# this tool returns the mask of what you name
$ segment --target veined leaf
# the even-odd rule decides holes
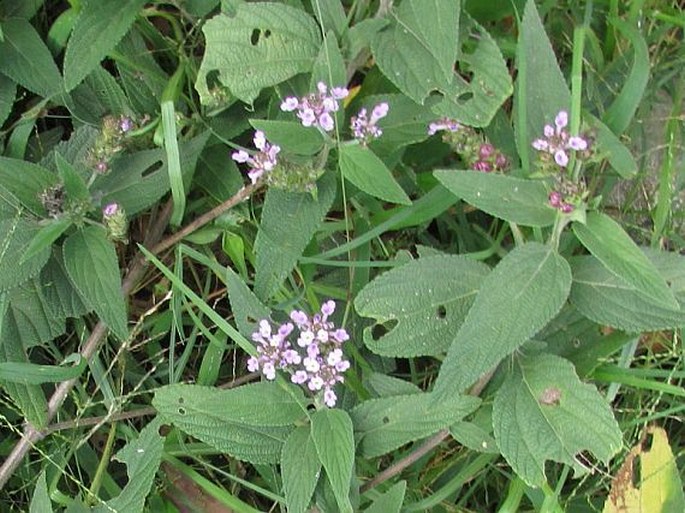
[[[370,505],[363,513],[399,513],[404,500],[406,490],[407,482],[403,480],[396,483],[388,490],[379,497],[374,500],[371,506]]]
[[[666,308],[678,309],[678,303],[664,280],[649,260],[618,223],[605,214],[597,212],[591,212],[587,216],[585,225],[577,222],[573,224],[573,231],[580,241],[606,268],[656,303]]]
[[[263,131],[270,142],[279,145],[284,151],[304,155],[314,155],[322,148],[324,141],[320,131],[313,127],[303,127],[300,122],[288,121],[265,120],[257,119],[251,119],[250,124],[257,130]]]
[[[528,243],[515,249],[502,259],[492,272],[485,278],[473,305],[450,347],[440,370],[435,386],[435,391],[441,399],[462,391],[543,328],[559,311],[566,301],[571,285],[571,273],[567,261],[551,248],[537,243]]]
[[[385,454],[405,444],[431,435],[457,422],[477,408],[481,400],[473,396],[453,395],[438,403],[432,394],[421,393],[367,400],[355,407],[350,414],[357,434],[361,438],[360,447],[363,457],[372,458]]]
[[[56,176],[43,167],[24,160],[0,157],[0,188],[4,189],[14,196],[27,208],[35,214],[40,215],[45,214],[45,209],[39,198],[40,193],[52,186],[56,185],[58,180]]]
[[[528,226],[548,226],[553,224],[556,217],[556,210],[549,206],[547,190],[542,182],[517,178],[510,176],[478,171],[435,170],[433,175],[448,189],[454,194],[475,207],[492,215],[510,222]]]
[[[84,0],[81,9],[65,51],[64,64],[64,81],[67,92],[75,87],[99,64],[124,36],[133,23],[145,0],[122,0],[115,2],[103,2],[95,0]]]
[[[594,387],[579,380],[571,363],[555,355],[539,355],[529,358],[517,358],[514,368],[497,393],[494,405],[493,418],[494,432],[501,453],[519,476],[530,486],[540,486],[545,483],[544,461],[551,460],[570,465],[578,472],[587,470],[575,456],[582,451],[590,451],[593,455],[606,463],[622,446],[622,435],[609,405]]]
[[[375,340],[373,326],[364,329],[364,343],[373,352],[386,356],[409,357],[424,355],[434,355],[446,350],[460,328],[484,279],[489,272],[489,266],[462,256],[434,256],[415,260],[384,273],[368,284],[357,296],[354,303],[357,311],[360,315],[374,318],[380,324],[394,320],[398,321],[389,332]]]
[[[30,506],[29,513],[52,513],[53,511],[47,488],[47,484],[44,470],[40,474],[35,487]]]
[[[621,177],[627,179],[632,178],[638,173],[638,167],[636,162],[630,151],[610,129],[600,121],[592,116],[586,113],[584,117],[596,131],[596,136],[597,144],[602,154],[606,154],[607,161],[610,165]]]
[[[47,249],[49,249],[53,242],[57,240],[73,223],[70,219],[64,217],[58,219],[50,220],[47,224],[42,226],[37,232],[29,244],[21,258],[20,264],[39,254]]]
[[[44,247],[38,251],[31,257],[25,259],[23,258],[34,237],[38,234],[40,229],[37,223],[16,215],[13,219],[0,220],[0,259],[0,292],[9,290],[37,275],[46,263],[50,255],[50,247]]]
[[[235,393],[240,389],[226,390],[190,385],[171,385],[157,390],[152,403],[164,422],[170,422],[189,435],[239,459],[255,463],[278,463],[283,446],[293,429],[293,425],[286,422],[288,418],[294,418],[292,405],[294,401],[284,403],[268,391],[264,397],[274,408],[262,408],[261,399],[246,405],[241,401],[247,396],[253,395],[258,389]],[[259,425],[258,421],[265,418],[271,419],[266,425]],[[277,383],[267,383],[259,385],[269,385],[279,388]],[[234,413],[232,408],[235,403],[239,409]],[[247,420],[249,424],[239,422],[238,419]],[[279,411],[281,406],[285,406],[284,412]],[[255,404],[260,404],[260,408],[255,408]],[[260,416],[253,417],[254,412]]]
[[[71,367],[66,367],[46,365],[39,365],[30,363],[18,362],[0,362],[0,380],[7,382],[35,385],[46,383],[54,383],[69,380],[78,377],[86,368],[87,362],[84,358],[80,358],[77,364]]]
[[[93,513],[109,513],[113,511],[131,513],[142,513],[147,495],[149,494],[162,458],[164,446],[164,438],[158,434],[162,423],[160,418],[154,418],[140,433],[138,438],[127,443],[125,447],[113,457],[126,465],[128,481],[119,495],[103,504],[99,505],[93,509]]]
[[[3,21],[1,26],[4,40],[0,41],[0,72],[27,89],[45,98],[50,98],[62,93],[62,78],[49,50],[28,20],[23,18],[10,18]]]
[[[252,333],[256,331],[259,321],[263,319],[268,319],[271,313],[269,308],[265,306],[249,288],[241,278],[228,266],[225,273],[227,273],[226,280],[229,299],[235,322],[241,334],[247,338],[250,338]]]
[[[289,192],[273,188],[268,190],[265,198],[259,230],[255,243],[256,269],[254,292],[262,300],[269,298],[281,284],[285,277],[294,267],[305,248],[320,226],[334,199],[336,189],[335,176],[331,173],[325,173],[318,182],[318,196],[315,200],[311,194]]]
[[[0,126],[2,126],[10,113],[15,99],[17,87],[14,81],[4,75],[0,75]]]
[[[203,104],[210,104],[212,100],[206,76],[214,70],[218,71],[218,80],[237,98],[250,104],[263,88],[275,85],[299,73],[310,71],[321,44],[319,29],[315,21],[302,10],[282,4],[266,2],[254,3],[239,3],[234,16],[220,14],[208,21],[203,28],[206,41],[206,50],[198,74],[196,88]]]
[[[281,459],[281,469],[287,508],[288,513],[305,513],[309,505],[317,483],[319,479],[322,465],[320,461],[311,435],[309,426],[300,426],[294,430],[284,444]]]
[[[636,288],[609,271],[600,261],[591,256],[572,258],[573,282],[569,299],[581,313],[595,322],[629,332],[637,332],[685,327],[685,311],[682,307],[676,308],[669,308],[648,298]]]
[[[421,104],[431,91],[440,88],[447,88],[453,79],[453,66],[457,56],[460,6],[460,0],[406,0],[392,14],[392,24],[379,33],[372,43],[372,51],[377,64],[385,76],[391,81],[404,93],[417,103]]]
[[[560,110],[569,110],[571,103],[571,95],[560,68],[536,7],[535,1],[528,0],[523,15],[516,53],[516,62],[518,70],[515,95],[515,116],[516,140],[523,168],[529,169],[531,144],[534,139],[542,136],[544,125],[550,122]]]
[[[339,159],[339,165],[343,176],[361,190],[371,195],[386,201],[407,205],[412,203],[404,191],[396,181],[381,159],[376,156],[371,150],[364,146],[357,144],[345,144],[340,146]]]
[[[354,458],[355,447],[352,422],[347,412],[339,409],[323,409],[317,411],[311,418],[311,435],[316,451],[325,471],[334,493],[340,511],[344,513],[352,513],[352,507],[349,496]]]
[[[436,115],[449,117],[470,126],[481,127],[489,125],[499,108],[513,92],[511,76],[497,44],[487,31],[467,14],[462,13],[459,32],[463,48],[469,50],[460,52],[458,63],[460,67],[469,71],[473,75],[468,83],[459,73],[454,73],[452,83],[441,90],[444,99],[431,109]]]
[[[104,228],[97,226],[89,226],[72,234],[65,242],[63,246],[63,257],[68,276],[86,304],[91,307],[119,339],[123,340],[128,337],[127,317],[126,306],[121,289],[121,280],[117,256],[112,242],[108,240]]]

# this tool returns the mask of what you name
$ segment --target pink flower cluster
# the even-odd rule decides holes
[[[276,378],[276,370],[280,369],[291,373],[291,382],[305,386],[313,393],[323,392],[323,401],[329,407],[335,406],[337,398],[333,388],[336,384],[345,381],[342,375],[350,366],[350,361],[343,359],[342,344],[350,338],[345,329],[337,328],[328,319],[335,309],[335,301],[329,300],[322,305],[321,312],[310,317],[302,311],[295,310],[290,313],[291,322],[284,323],[274,332],[269,320],[261,320],[257,331],[252,334],[252,340],[257,343],[258,356],[249,358],[246,366],[250,372],[261,371],[268,381]],[[296,349],[289,339],[297,329]]]
[[[552,155],[556,164],[562,167],[566,167],[569,162],[568,150],[583,151],[588,148],[588,143],[586,139],[578,136],[570,136],[566,129],[568,122],[568,113],[562,109],[557,115],[555,119],[555,127],[548,124],[544,126],[544,138],[539,138],[533,141],[532,146],[538,151],[547,153]]]
[[[243,150],[236,151],[231,156],[233,160],[239,163],[247,163],[250,167],[248,174],[253,184],[266,172],[271,171],[277,164],[277,155],[280,151],[280,147],[272,144],[266,140],[265,135],[262,131],[256,131],[253,140],[255,147],[260,151],[252,155]]]
[[[357,115],[352,117],[350,127],[354,136],[361,144],[366,145],[371,140],[380,137],[383,133],[381,128],[377,126],[377,122],[388,114],[389,106],[386,102],[378,103],[372,110],[370,118],[366,108],[362,108]]]
[[[501,153],[491,144],[487,143],[480,144],[478,151],[478,160],[475,161],[472,166],[474,170],[489,172],[495,170],[502,170],[507,166],[508,162],[507,158]]]
[[[558,209],[565,214],[569,214],[575,210],[575,206],[571,203],[565,201],[563,196],[560,192],[556,191],[552,191],[548,196],[550,206]]]
[[[317,83],[317,92],[309,94],[301,98],[293,97],[287,97],[282,103],[280,107],[282,111],[288,112],[297,111],[297,115],[304,127],[318,126],[327,132],[333,131],[334,125],[334,118],[332,114],[339,110],[339,105],[338,101],[344,99],[349,93],[348,89],[344,87],[331,87],[330,93],[327,85],[323,82]]]

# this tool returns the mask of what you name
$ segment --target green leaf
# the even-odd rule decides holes
[[[459,74],[455,72],[451,84],[442,90],[443,98],[432,110],[436,115],[449,117],[467,125],[477,127],[487,127],[501,106],[513,92],[513,87],[510,72],[496,42],[484,27],[462,12],[460,31],[462,50],[459,56],[459,67],[469,72],[471,77],[468,82]]]
[[[310,194],[289,192],[273,188],[268,190],[265,198],[259,230],[255,241],[256,269],[254,292],[262,301],[268,298],[275,292],[287,275],[295,266],[307,245],[321,225],[334,199],[336,190],[335,175],[326,172],[318,182],[318,198],[314,199]]]
[[[319,29],[315,21],[302,10],[281,3],[239,3],[235,16],[217,15],[203,26],[206,42],[206,50],[198,74],[196,88],[203,104],[211,104],[212,98],[207,82],[208,74],[214,70],[218,71],[218,80],[239,99],[250,104],[263,88],[275,85],[297,74],[310,71],[321,44]]]
[[[136,439],[129,442],[113,458],[126,464],[128,481],[119,495],[103,504],[99,505],[93,509],[93,513],[110,513],[114,511],[130,513],[143,513],[146,498],[151,489],[164,452],[164,439],[159,433],[162,422],[158,417],[145,426]]]
[[[63,246],[63,257],[68,276],[84,301],[105,323],[119,340],[125,340],[128,336],[127,316],[126,307],[121,289],[121,280],[117,256],[112,242],[108,240],[106,230],[98,226],[89,226],[76,232],[67,238]]]
[[[586,470],[575,455],[587,450],[606,463],[622,446],[622,435],[609,405],[593,386],[579,380],[571,363],[555,355],[540,355],[529,358],[517,358],[513,369],[495,396],[493,416],[494,433],[502,454],[515,471],[528,485],[538,487],[545,483],[544,461],[551,460],[570,465],[578,472]]]
[[[411,204],[411,201],[392,175],[381,159],[376,156],[371,150],[364,146],[357,144],[346,144],[340,146],[339,161],[339,166],[343,176],[361,190],[371,195],[386,201],[407,205]]]
[[[353,434],[353,425],[349,416],[345,411],[338,409],[321,409],[311,416],[311,434],[319,459],[323,466],[334,493],[336,500],[341,512],[352,513],[353,509],[349,497],[354,459],[355,446]]]
[[[528,243],[518,247],[505,256],[485,279],[464,323],[452,343],[440,370],[434,389],[441,398],[463,391],[483,374],[499,363],[501,359],[518,348],[542,328],[557,314],[566,301],[571,284],[571,273],[567,261],[551,248],[537,243]]]
[[[0,75],[0,126],[2,126],[8,117],[13,106],[16,94],[17,86],[13,81],[4,75]]]
[[[289,419],[301,418],[304,413],[294,400],[291,394],[287,394],[275,383],[258,383],[256,387],[242,392],[242,387],[232,390],[222,390],[214,388],[181,384],[158,388],[152,403],[164,421],[171,423],[186,433],[210,445],[239,459],[255,463],[275,463],[279,461],[283,445],[292,431],[292,424],[288,424]],[[298,411],[298,416],[294,415],[296,406]],[[246,398],[253,402],[245,402]]]
[[[170,186],[167,159],[165,150],[159,149],[142,151],[129,155],[121,156],[113,161],[110,172],[106,175],[99,177],[92,186],[93,196],[102,195],[102,205],[115,202],[120,204],[129,216],[139,212],[154,204],[169,191]],[[184,180],[190,179],[194,171],[199,156],[209,136],[207,131],[190,140],[180,144],[181,168],[184,174]]]
[[[433,175],[448,189],[458,197],[479,209],[507,221],[528,226],[548,226],[554,223],[557,211],[549,206],[547,190],[541,181],[527,180],[505,175],[475,171],[436,170]]]
[[[455,394],[438,402],[433,394],[424,393],[367,400],[355,407],[351,413],[356,433],[360,439],[360,451],[365,458],[372,458],[388,453],[409,442],[427,437],[455,423],[476,409],[481,401],[475,397]]]
[[[558,64],[557,60],[533,0],[528,0],[523,15],[516,53],[516,62],[518,70],[515,95],[515,124],[517,145],[524,169],[529,169],[531,142],[542,135],[544,125],[552,121],[560,110],[569,110],[571,103],[571,95]]]
[[[315,488],[318,481],[322,465],[320,461],[311,435],[309,426],[300,426],[294,430],[284,444],[281,459],[281,471],[288,513],[305,513],[310,503]]]
[[[391,14],[392,24],[380,32],[372,42],[372,51],[377,64],[383,74],[404,93],[420,105],[432,90],[447,88],[454,78],[453,67],[457,56],[460,6],[460,2],[455,0],[405,0]]]
[[[239,331],[246,337],[250,338],[252,333],[256,331],[259,321],[263,319],[269,319],[271,313],[269,308],[264,305],[248,287],[243,280],[231,269],[227,266],[226,270],[227,274],[226,279],[228,294],[234,319]]]
[[[666,308],[678,308],[678,304],[666,282],[649,260],[618,223],[604,213],[592,212],[587,215],[586,224],[574,223],[573,230],[576,236],[580,241],[606,268],[656,303]]]
[[[186,203],[186,195],[182,172],[177,135],[176,120],[176,113],[173,100],[162,101],[161,107],[163,132],[164,138],[164,147],[166,152],[167,162],[167,168],[174,206],[170,220],[170,223],[175,226],[180,225],[182,221]],[[179,76],[177,71],[172,79]]]
[[[596,132],[596,141],[602,154],[605,155],[607,160],[610,165],[621,177],[627,179],[632,178],[638,173],[638,166],[630,151],[612,131],[600,121],[589,114],[585,114],[585,117]]]
[[[365,376],[363,383],[364,387],[373,395],[377,397],[386,397],[422,393],[422,389],[410,381],[406,381],[402,379],[387,375],[380,372],[374,372]]]
[[[569,299],[581,313],[595,322],[629,332],[640,332],[685,327],[685,310],[681,308],[668,308],[648,298],[637,289],[611,272],[598,260],[590,256],[572,258],[573,282]]]
[[[263,131],[270,142],[278,145],[287,152],[304,155],[313,155],[319,152],[323,146],[324,141],[321,132],[317,129],[313,127],[304,127],[300,122],[250,119],[250,124],[257,130]]]
[[[474,451],[494,454],[498,454],[499,452],[496,442],[488,432],[480,426],[472,422],[461,421],[450,426],[450,434],[454,439],[464,446]]]
[[[37,385],[45,383],[54,383],[69,380],[80,376],[87,366],[87,361],[83,358],[79,358],[78,362],[75,366],[67,367],[44,365],[39,365],[30,363],[18,362],[0,362],[0,380],[8,382],[33,385]]]
[[[643,37],[638,29],[632,26],[627,22],[613,17],[610,22],[612,26],[618,29],[633,44],[634,56],[634,63],[622,89],[613,102],[604,113],[603,120],[613,133],[619,135],[625,132],[634,116],[636,111],[639,106],[651,74],[651,67],[648,47]]]
[[[53,511],[48,492],[45,471],[42,471],[39,476],[35,487],[30,506],[29,513],[52,513]]]
[[[325,32],[329,31],[333,31],[337,37],[341,37],[344,33],[347,26],[347,16],[340,0],[330,0],[322,2],[317,0],[316,5],[315,14],[318,20]]]
[[[17,405],[28,422],[37,428],[43,428],[47,423],[47,401],[40,385],[27,385],[9,382],[1,382],[2,389]],[[0,292],[0,362],[15,362],[28,363],[28,359],[24,350],[13,313],[9,308],[9,294]]]
[[[365,509],[363,513],[399,513],[404,500],[406,490],[407,482],[403,480],[396,483],[384,493],[373,501],[372,505]]]
[[[3,18],[18,17],[25,18],[28,20],[32,18],[44,3],[44,0],[26,0],[19,2],[12,0],[2,0],[0,3],[0,13]]]
[[[355,299],[355,307],[359,315],[374,318],[378,324],[396,321],[388,333],[375,340],[373,334],[375,326],[365,328],[363,336],[365,345],[374,352],[383,356],[412,357],[423,355],[435,355],[445,351],[458,332],[469,310],[484,279],[489,272],[488,266],[462,256],[434,256],[415,260],[384,273],[365,286]]]
[[[62,93],[62,78],[49,50],[28,20],[21,18],[10,18],[3,21],[1,26],[4,38],[0,43],[0,73],[4,74],[25,88],[45,98],[50,98]]]
[[[38,165],[18,159],[0,157],[0,191],[6,191],[12,195],[17,199],[28,209],[36,215],[40,215],[45,213],[45,209],[39,199],[40,193],[57,183],[57,177],[46,169]]]
[[[38,224],[16,215],[13,219],[0,220],[0,259],[0,292],[9,290],[37,275],[46,263],[50,255],[50,247],[45,247],[27,259],[23,258],[32,241],[40,229]]]
[[[67,91],[73,90],[115,47],[132,25],[139,11],[146,2],[142,0],[123,0],[116,2],[102,2],[95,0],[83,0],[81,10],[66,48],[64,60],[64,82]]]
[[[70,163],[66,161],[60,153],[55,152],[55,161],[68,201],[75,203],[90,203],[90,194],[86,182]]]

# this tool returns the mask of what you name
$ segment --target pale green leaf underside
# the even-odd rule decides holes
[[[355,298],[355,308],[360,315],[375,318],[378,324],[397,319],[397,324],[387,333],[376,340],[373,336],[373,326],[364,329],[364,344],[374,352],[386,356],[409,357],[438,354],[446,349],[457,333],[489,269],[486,265],[462,256],[433,256],[416,260],[382,274],[367,285]]]
[[[294,430],[284,444],[281,459],[281,472],[288,513],[304,513],[309,505],[320,475],[321,466],[310,431],[310,426],[300,426]]]
[[[573,258],[571,262],[573,271],[573,284],[570,295],[570,300],[581,313],[595,322],[629,332],[638,332],[685,327],[685,311],[682,306],[678,309],[666,307],[650,299],[634,287],[612,273],[598,260],[591,256]]]
[[[334,199],[336,188],[335,178],[332,173],[325,173],[318,182],[318,196],[315,200],[311,194],[290,192],[274,188],[268,190],[265,198],[259,230],[255,241],[256,269],[254,292],[262,300],[269,298],[295,266],[307,245],[320,226]]]
[[[153,400],[153,405],[165,422],[171,423],[189,435],[239,459],[255,463],[275,463],[279,461],[283,445],[293,428],[292,425],[263,425],[245,424],[237,422],[231,408],[232,396],[226,393],[235,391],[190,385],[173,385],[158,389]],[[267,412],[279,414],[270,409],[256,408],[252,403],[252,413],[260,414],[262,419]],[[250,419],[245,414],[237,418]]]
[[[586,469],[576,456],[583,451],[588,451],[605,463],[622,447],[622,435],[609,405],[592,385],[581,383],[571,363],[555,355],[541,355],[529,358],[520,358],[496,395],[493,414],[494,433],[501,452],[517,474],[530,486],[541,486],[545,481],[544,464],[548,459],[573,466],[577,473]]]
[[[275,85],[299,73],[310,71],[322,42],[316,22],[302,10],[282,4],[266,3],[241,3],[234,18],[220,13],[203,26],[207,46],[198,74],[196,85],[202,104],[208,104],[212,102],[207,80],[208,73],[218,70],[218,79],[231,93],[244,102],[251,103],[263,88]]]
[[[98,315],[119,339],[124,340],[128,337],[127,315],[126,306],[121,289],[121,280],[117,256],[112,242],[108,240],[105,229],[98,226],[89,226],[72,234],[65,242],[63,246],[63,259],[70,280],[79,293],[85,304],[95,311]]]
[[[658,304],[666,308],[678,308],[678,304],[666,282],[649,260],[618,223],[604,213],[592,212],[587,215],[586,224],[574,223],[573,228],[574,233],[585,247],[613,273]]]
[[[523,179],[510,176],[476,171],[436,170],[433,175],[448,189],[454,194],[475,207],[494,216],[507,221],[523,225],[540,227],[552,225],[556,217],[556,211],[548,205],[548,194],[543,182]]]
[[[550,247],[535,243],[527,243],[510,252],[485,279],[464,323],[452,343],[440,370],[435,389],[441,398],[462,391],[543,328],[559,311],[566,301],[571,285],[571,273],[568,263]]]
[[[361,439],[360,444],[361,453],[364,457],[371,458],[385,454],[405,444],[431,435],[457,422],[477,408],[481,400],[470,396],[454,395],[438,402],[433,394],[422,393],[367,400],[353,409],[351,415],[357,436]]]

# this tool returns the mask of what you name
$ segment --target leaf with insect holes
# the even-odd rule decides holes
[[[577,455],[584,451],[588,451],[605,463],[622,447],[622,434],[609,405],[594,386],[580,382],[571,362],[557,356],[545,354],[525,358],[516,357],[513,368],[496,394],[493,413],[494,434],[502,454],[518,475],[530,486],[539,487],[545,483],[545,461],[552,460],[572,466],[578,474],[587,470]]]
[[[196,88],[203,104],[212,104],[211,85],[206,82],[211,71],[218,71],[218,81],[227,88],[237,98],[250,104],[263,88],[272,86],[284,81],[297,74],[310,71],[321,45],[321,38],[317,24],[305,11],[283,4],[264,2],[260,3],[239,3],[234,16],[219,14],[207,22],[202,29],[206,40],[206,50],[197,77]]]
[[[490,271],[487,265],[462,256],[434,256],[418,259],[384,273],[366,285],[356,298],[354,304],[359,315],[374,318],[379,326],[392,321],[392,326],[387,333],[379,337],[374,337],[375,326],[366,327],[363,334],[364,343],[371,351],[384,356],[411,357],[423,355],[434,355],[445,351],[458,332],[484,279]]]

